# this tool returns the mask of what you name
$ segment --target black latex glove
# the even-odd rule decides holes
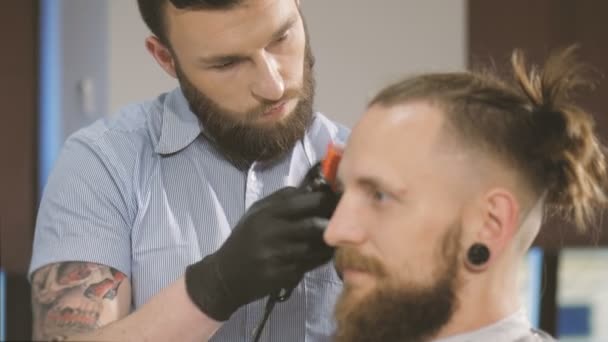
[[[311,192],[290,187],[278,191],[252,205],[239,222],[229,237],[217,252],[207,256],[201,261],[188,267],[186,271],[186,283],[188,294],[195,304],[208,316],[219,321],[227,320],[239,307],[266,296],[279,289],[295,287],[300,281],[305,273],[329,261],[333,255],[333,249],[323,242],[323,233],[328,219],[336,208],[337,200],[333,193],[321,191]]]

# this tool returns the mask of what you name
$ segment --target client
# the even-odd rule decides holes
[[[337,247],[335,262],[344,279],[345,287],[335,311],[337,322],[336,341],[539,341],[554,340],[549,335],[531,328],[518,297],[518,271],[521,260],[539,232],[543,220],[548,213],[560,214],[581,231],[597,228],[593,221],[598,209],[606,205],[608,185],[603,147],[595,134],[592,117],[571,100],[572,91],[585,84],[586,68],[576,61],[573,47],[551,56],[542,69],[528,69],[521,53],[516,51],[512,57],[514,81],[508,82],[488,73],[473,72],[429,74],[403,80],[384,89],[372,100],[367,112],[352,133],[338,172],[338,187],[344,193],[323,237],[328,244]]]

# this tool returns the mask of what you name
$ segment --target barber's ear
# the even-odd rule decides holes
[[[145,46],[148,51],[157,62],[171,77],[176,78],[175,63],[174,57],[169,49],[155,36],[149,36],[145,41]]]
[[[477,219],[477,227],[468,237],[464,247],[467,254],[465,257],[465,262],[468,269],[479,272],[484,270],[496,260],[503,253],[517,231],[519,224],[519,205],[512,193],[503,189],[494,189],[487,193],[482,200],[480,210],[476,213],[481,214],[481,219]],[[478,257],[480,245],[487,247],[487,255],[484,261]]]

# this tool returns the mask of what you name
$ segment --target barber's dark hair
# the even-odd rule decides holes
[[[377,105],[391,106],[415,100],[427,100],[436,105],[445,113],[448,132],[452,133],[468,147],[478,149],[507,163],[520,172],[521,179],[539,196],[546,194],[545,207],[552,213],[556,213],[576,224],[583,231],[591,222],[598,210],[605,208],[608,203],[608,180],[605,151],[594,131],[593,117],[572,101],[573,91],[590,84],[587,78],[590,69],[576,60],[574,46],[552,54],[540,70],[534,66],[528,70],[522,52],[517,50],[512,55],[514,82],[508,82],[489,72],[472,72],[428,74],[403,80],[384,89],[371,101],[370,106]]]
[[[138,0],[138,6],[142,18],[152,33],[159,38],[162,43],[169,46],[169,43],[166,30],[166,15],[165,11],[169,2],[178,9],[193,10],[202,10],[206,9],[225,10],[230,9],[242,3],[245,0]]]

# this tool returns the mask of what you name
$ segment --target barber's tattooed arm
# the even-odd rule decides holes
[[[90,332],[100,327],[127,315],[130,307],[131,298],[129,281],[124,274],[110,267],[93,263],[75,262],[65,262],[48,265],[36,271],[32,279],[32,301],[34,320],[33,337],[37,340],[63,340],[68,336]]]

